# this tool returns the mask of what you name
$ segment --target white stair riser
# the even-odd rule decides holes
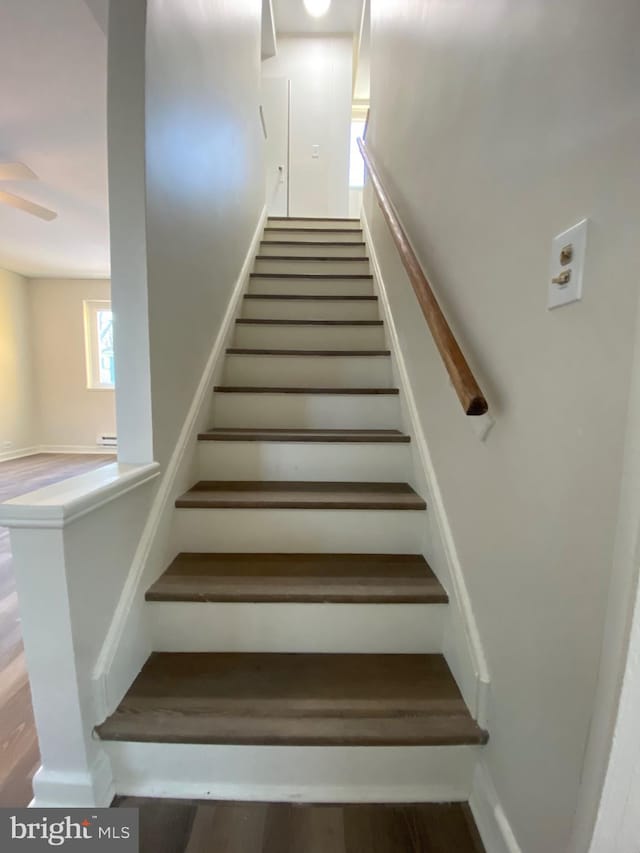
[[[312,356],[228,355],[225,360],[222,385],[259,386],[280,386],[291,387],[310,386],[350,388],[365,387],[384,388],[392,386],[391,358],[384,356]]]
[[[271,326],[251,325],[237,324],[232,346],[250,348],[330,349],[383,349],[387,348],[383,326],[296,326],[291,325]]]
[[[359,242],[363,240],[362,231],[338,231],[334,232],[323,230],[304,231],[298,230],[286,230],[279,228],[274,228],[274,230],[265,230],[263,237],[264,242],[276,241],[299,242]]]
[[[114,772],[116,794],[122,795],[167,798],[286,802],[442,802],[467,801],[470,794],[473,771],[480,754],[480,747],[471,746],[348,747],[256,746],[115,742],[103,742]]]
[[[306,300],[261,300],[243,299],[242,317],[253,319],[343,320],[375,320],[379,319],[377,300],[358,301]]]
[[[251,652],[274,653],[381,653],[424,654],[441,652],[445,604],[261,603],[147,602],[145,606],[150,627],[153,651],[162,652]]]
[[[200,441],[197,448],[198,458],[197,472],[199,479],[216,480],[278,480],[305,481],[406,482],[411,479],[411,448],[409,443],[323,443],[239,441]]]
[[[372,281],[367,279],[357,280],[338,280],[324,279],[320,280],[298,279],[267,279],[251,278],[249,282],[248,293],[267,294],[330,295],[362,295],[367,296],[374,295],[373,285]]]
[[[343,219],[339,218],[335,219],[328,218],[322,219],[304,218],[269,217],[267,221],[267,227],[280,227],[321,230],[326,229],[359,229],[361,224],[359,219]]]
[[[363,243],[355,245],[344,244],[330,245],[323,245],[319,243],[314,247],[305,245],[299,241],[290,241],[295,245],[280,244],[268,241],[260,244],[259,254],[275,256],[314,256],[331,257],[338,256],[343,257],[366,256],[366,247]],[[353,243],[358,242],[355,238]]]
[[[247,394],[241,393],[214,393],[209,424],[215,427],[281,428],[392,429],[401,429],[401,420],[399,399],[397,395],[362,395],[285,394]]]
[[[338,260],[324,260],[320,261],[312,259],[304,260],[281,260],[275,258],[271,259],[256,259],[253,271],[257,273],[310,274],[335,275],[347,275],[370,274],[369,261],[364,259],[356,261]]]
[[[173,545],[176,552],[207,552],[350,553],[421,553],[426,516],[424,511],[390,510],[244,509],[175,509]]]

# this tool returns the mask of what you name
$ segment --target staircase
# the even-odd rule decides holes
[[[321,800],[466,800],[478,751],[488,737],[470,715],[441,651],[448,595],[423,558],[426,503],[414,489],[410,436],[404,431],[399,398],[360,225],[357,220],[269,219],[218,386],[214,390],[209,430],[198,436],[198,481],[175,502],[176,558],[145,595],[154,651],[114,713],[98,729],[113,764],[119,794],[161,796]]]

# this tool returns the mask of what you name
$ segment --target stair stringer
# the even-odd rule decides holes
[[[162,475],[128,575],[92,674],[92,687],[97,723],[102,722],[118,705],[152,651],[153,639],[146,617],[144,598],[146,590],[161,574],[177,553],[174,537],[172,533],[176,498],[195,482],[197,470],[197,438],[199,433],[208,426],[211,390],[219,379],[223,368],[226,350],[234,333],[235,321],[240,313],[242,297],[248,289],[249,278],[263,233],[268,211],[263,207],[239,274],[230,296],[227,308],[168,464]]]
[[[487,728],[488,705],[490,685],[489,672],[470,598],[441,492],[404,359],[399,336],[366,214],[363,208],[361,216],[364,237],[369,255],[374,286],[383,319],[388,348],[392,351],[392,368],[395,381],[400,390],[400,404],[406,430],[412,437],[413,472],[415,480],[409,482],[426,499],[428,508],[423,535],[423,555],[450,596],[445,621],[442,651],[468,707],[480,726]]]

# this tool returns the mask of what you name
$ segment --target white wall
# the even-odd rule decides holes
[[[0,454],[14,454],[40,446],[63,449],[95,449],[98,434],[115,432],[115,403],[113,390],[87,390],[83,304],[84,299],[110,299],[110,288],[108,280],[56,279],[29,279],[0,269]]]
[[[206,3],[186,4],[180,0],[148,0],[146,41],[146,168],[148,293],[154,448],[157,461],[167,462],[205,365],[264,204],[263,139],[259,115],[261,0],[210,0]],[[127,157],[126,145],[120,155]]]
[[[602,650],[597,701],[595,706],[584,776],[584,789],[578,809],[574,851],[585,850],[597,805],[598,815],[590,853],[635,853],[640,835],[640,693],[640,588],[638,584],[638,544],[640,540],[640,309],[636,321],[637,336],[633,364],[619,516],[605,632]],[[605,785],[601,792],[603,772],[608,760]],[[615,698],[620,695],[619,707],[615,708]]]
[[[349,188],[349,210],[348,215],[352,218],[360,218],[363,200],[363,190],[359,188]]]
[[[106,389],[87,389],[83,302],[87,299],[110,300],[110,284],[108,280],[80,279],[31,279],[28,286],[30,309],[29,346],[33,361],[36,404],[34,420],[34,434],[38,445],[60,448],[95,448],[97,435],[115,432],[115,406],[114,391]]]
[[[111,3],[109,21],[109,152],[112,266],[112,303],[117,317],[127,318],[116,326],[116,365],[127,365],[126,381],[116,384],[120,462],[149,462],[149,451],[161,465],[162,476],[148,494],[147,517],[137,531],[141,546],[123,587],[100,658],[100,679],[107,683],[105,701],[112,710],[150,652],[143,612],[145,587],[163,571],[172,557],[170,532],[174,498],[194,481],[193,460],[200,413],[208,408],[195,392],[202,381],[206,403],[213,381],[207,382],[205,369],[264,210],[263,138],[259,115],[260,0],[240,0],[231,4],[216,0],[195,6],[174,0],[126,0]]]
[[[31,446],[34,442],[34,386],[30,345],[29,318],[28,281],[20,275],[0,269],[0,455],[16,453]]]
[[[279,36],[276,56],[261,63],[263,77],[283,77],[291,80],[290,153],[290,216],[345,217],[349,215],[348,172],[351,110],[353,43],[350,36],[322,37],[318,36],[300,37]],[[320,145],[318,159],[312,157],[312,145]]]
[[[497,424],[484,445],[478,442],[450,386],[380,214],[367,189],[367,209],[432,456],[491,671],[490,740],[484,759],[523,853],[546,853],[568,849],[594,701],[618,507],[637,296],[639,206],[634,181],[640,125],[638,103],[640,6],[633,0],[623,0],[612,7],[578,0],[551,7],[545,2],[488,4],[389,0],[372,4],[371,118],[368,139],[418,254],[425,261],[444,308],[486,392]],[[583,302],[552,312],[545,311],[551,238],[587,215],[591,221]],[[615,677],[602,704],[610,711],[615,700]],[[611,655],[602,666],[617,665]]]
[[[150,361],[149,298],[146,232],[145,85],[147,1],[117,2],[109,4],[108,27],[108,80],[107,93],[109,202],[112,306],[116,319],[114,330],[114,354],[117,374],[116,407],[119,461],[126,463],[149,463],[154,459]],[[126,370],[118,370],[118,365],[126,365]]]

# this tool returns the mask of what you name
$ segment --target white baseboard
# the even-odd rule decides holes
[[[490,853],[523,853],[507,819],[488,771],[483,764],[479,763],[475,770],[469,804],[485,848]]]
[[[43,453],[100,455],[105,454],[116,454],[117,448],[106,447],[95,445],[35,445],[28,447],[0,453],[0,462],[9,461],[14,459],[23,458]]]
[[[376,289],[395,363],[403,400],[410,423],[410,430],[429,490],[428,500],[428,510],[435,519],[435,527],[441,543],[450,581],[450,607],[458,610],[466,648],[458,655],[449,655],[445,645],[444,653],[472,714],[481,726],[486,726],[488,709],[489,673],[470,599],[436,474],[422,425],[400,343],[400,336],[396,327],[384,279],[364,207],[361,218]],[[468,674],[472,669],[472,684]],[[438,574],[438,566],[433,566],[434,571]]]
[[[266,206],[261,212],[241,270],[232,292],[223,320],[183,424],[176,444],[157,491],[130,570],[103,645],[92,674],[93,688],[97,722],[103,720],[116,706],[139,671],[150,651],[150,639],[143,617],[144,579],[154,546],[165,523],[168,523],[175,499],[195,452],[197,432],[208,414],[215,372],[221,361],[239,309],[242,295],[248,284],[249,276],[261,238],[266,218]]]
[[[76,454],[101,455],[105,454],[112,455],[117,455],[117,447],[99,446],[100,445],[41,445],[36,452],[41,453],[65,453]]]
[[[110,805],[115,795],[113,776],[109,759],[105,751],[100,751],[88,773],[72,772],[68,773],[47,771],[45,767],[40,767],[33,779],[34,797],[29,807],[47,808],[106,807]]]
[[[37,446],[24,447],[26,448],[15,449],[0,453],[0,462],[9,461],[11,460],[30,456],[41,452],[40,448]]]

